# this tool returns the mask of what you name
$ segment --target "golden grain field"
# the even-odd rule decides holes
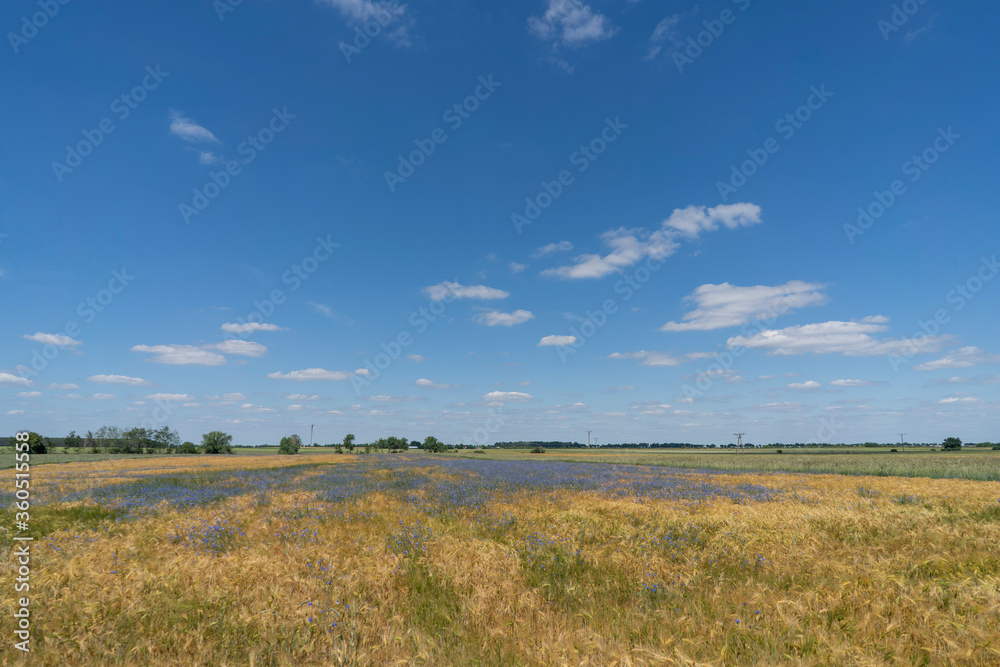
[[[3,534],[4,642],[0,652],[2,664],[72,665],[997,665],[1000,656],[1000,482],[797,474],[711,472],[565,462],[457,460],[417,453],[400,455],[197,457],[45,465],[32,470],[31,653],[26,657],[12,647],[15,569],[9,532]],[[3,489],[13,489],[13,471],[3,471]],[[5,509],[2,526],[13,526],[13,515]]]

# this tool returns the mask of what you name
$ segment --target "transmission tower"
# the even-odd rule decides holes
[[[738,441],[737,444],[738,453],[742,453],[743,450],[742,437],[746,433],[734,433],[733,435],[737,436]]]

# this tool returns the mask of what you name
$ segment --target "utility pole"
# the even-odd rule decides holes
[[[590,439],[592,431],[590,430],[587,431],[588,435],[588,449],[591,445],[590,444]]]
[[[738,439],[737,447],[738,451],[738,453],[742,453],[743,450],[742,437],[746,433],[736,433],[732,435],[736,435]]]
[[[904,442],[903,438],[905,434],[906,433],[901,433],[899,434],[900,438],[900,445],[903,446],[903,442]]]

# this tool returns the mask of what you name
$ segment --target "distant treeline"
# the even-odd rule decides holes
[[[928,447],[940,446],[942,443],[884,443],[866,442],[864,443],[774,443],[763,445],[743,442],[743,448],[768,448],[783,449],[806,448],[856,448],[860,447],[871,448]],[[712,448],[737,449],[736,443],[706,445],[687,443],[618,443],[591,445],[590,448],[631,449],[653,448],[674,449],[708,449]],[[497,442],[496,447],[504,449],[515,449],[541,447],[547,449],[572,448],[581,448],[586,449],[587,445],[575,442],[543,441],[519,441],[517,442]],[[982,442],[980,443],[964,443],[965,447],[981,447],[990,448],[1000,445],[1000,443]]]

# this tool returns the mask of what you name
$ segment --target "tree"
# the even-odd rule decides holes
[[[170,453],[176,450],[180,445],[180,438],[178,433],[167,426],[164,426],[152,433],[152,438],[157,449]]]
[[[423,444],[423,450],[435,453],[440,453],[445,451],[445,445],[442,443],[433,436],[427,436]]]
[[[83,445],[83,438],[76,434],[75,430],[71,430],[69,434],[64,439],[64,450],[68,450],[70,448],[80,449]]]
[[[355,439],[355,435],[350,433],[345,436],[343,442],[343,447],[347,449],[349,453],[353,453],[355,445],[354,443]]]
[[[301,445],[301,439],[296,433],[290,436],[282,437],[279,446],[279,454],[297,454]]]
[[[962,442],[959,438],[955,437],[949,437],[944,440],[943,445],[943,450],[961,450],[962,446]]]
[[[187,441],[180,445],[177,453],[184,454],[198,454],[198,448],[193,442]]]
[[[203,434],[202,451],[207,454],[234,454],[231,443],[232,441],[232,436],[220,431],[213,431],[207,434]]]
[[[156,444],[153,438],[153,431],[144,427],[134,427],[122,433],[122,439],[120,447],[121,452],[133,454],[152,453]]]
[[[33,454],[46,454],[47,449],[42,437],[37,432],[29,432],[28,438],[29,452]]]

